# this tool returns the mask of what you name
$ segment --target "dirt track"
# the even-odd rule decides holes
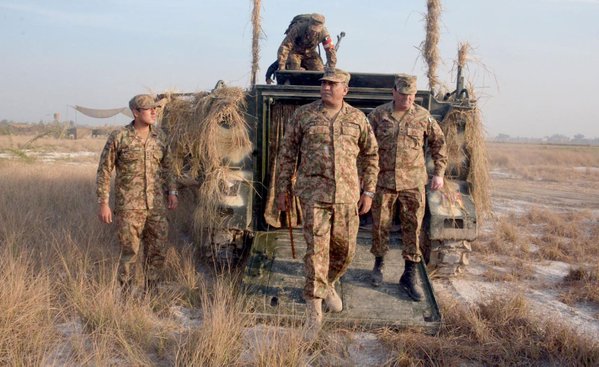
[[[494,203],[499,209],[510,202],[519,202],[523,205],[527,203],[558,209],[586,209],[599,210],[599,185],[595,184],[593,188],[589,182],[561,182],[533,181],[521,178],[507,177],[504,175],[492,174],[493,196]]]

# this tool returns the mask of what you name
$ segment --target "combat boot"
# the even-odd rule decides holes
[[[311,340],[315,340],[322,326],[323,317],[322,308],[322,298],[306,298],[306,304],[307,318],[306,327],[306,337]]]
[[[423,297],[422,293],[418,290],[416,282],[417,263],[405,259],[405,264],[404,271],[400,279],[399,285],[401,289],[403,289],[410,298],[417,302],[421,301]]]
[[[377,256],[376,258],[375,256],[375,262],[371,275],[371,283],[374,287],[378,287],[382,284],[383,278],[384,261],[384,257],[380,256],[381,257]]]
[[[333,313],[341,312],[343,308],[342,301],[340,297],[337,293],[334,285],[331,285],[324,300],[325,300],[325,302],[329,312],[335,312]]]

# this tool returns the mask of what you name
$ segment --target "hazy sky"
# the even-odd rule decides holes
[[[90,119],[74,111],[68,104],[96,108],[124,107],[132,95],[149,91],[174,90],[188,92],[211,89],[220,78],[234,86],[248,87],[251,68],[251,0],[0,0],[0,119],[23,121],[51,121],[54,112],[60,112],[63,120],[76,120],[80,123],[126,123],[126,116],[106,120]],[[444,0],[443,7],[440,47],[443,64],[438,76],[449,85],[455,85],[454,61],[459,42],[470,42],[478,61],[469,65],[466,75],[477,89],[488,136],[504,133],[514,136],[541,137],[558,133],[570,136],[580,133],[588,137],[599,137],[599,110],[594,92],[599,81],[599,0]],[[405,72],[419,75],[419,89],[427,88],[424,63],[417,48],[425,37],[423,17],[426,10],[426,1],[371,0],[262,0],[262,25],[265,37],[261,42],[260,83],[264,82],[264,71],[276,57],[276,52],[290,19],[300,13],[320,12],[326,16],[328,28],[333,37],[343,31],[347,34],[338,53],[338,67],[350,71],[381,73]]]

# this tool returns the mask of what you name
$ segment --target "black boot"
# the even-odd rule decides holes
[[[379,256],[375,257],[375,263],[372,271],[371,278],[371,283],[374,287],[378,287],[382,284],[383,279],[384,257],[377,257]]]
[[[401,289],[403,289],[410,298],[417,302],[421,301],[423,297],[422,293],[418,289],[416,283],[417,263],[405,259],[405,266],[403,275],[401,276],[399,284]]]

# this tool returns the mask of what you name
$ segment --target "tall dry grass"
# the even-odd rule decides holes
[[[488,148],[491,167],[504,170],[527,179],[553,181],[563,181],[573,179],[591,179],[595,181],[599,178],[599,171],[575,167],[599,167],[599,146],[566,146],[546,145],[489,143]]]
[[[597,340],[583,339],[570,327],[557,321],[543,321],[533,315],[532,311],[522,295],[517,294],[490,299],[486,304],[464,305],[447,298],[440,298],[444,323],[438,336],[430,336],[414,333],[396,333],[384,331],[381,337],[396,354],[388,363],[389,366],[448,366],[471,365],[496,366],[530,365],[567,366],[591,366],[599,364],[599,345]]]
[[[327,325],[314,346],[305,340],[301,329],[283,329],[276,327],[253,327],[255,320],[243,312],[245,299],[238,294],[234,279],[227,277],[217,277],[197,266],[186,232],[191,226],[184,192],[180,210],[171,214],[171,247],[167,257],[167,282],[154,292],[137,297],[123,297],[117,286],[115,270],[119,252],[113,228],[98,222],[94,197],[95,166],[88,165],[47,164],[0,160],[0,291],[0,365],[29,366],[33,365],[54,366],[169,366],[173,365],[240,366],[285,366],[326,365],[327,358],[318,358],[326,351],[327,341],[339,329]],[[457,365],[470,362],[488,365],[544,363],[590,365],[598,363],[597,346],[577,336],[562,325],[543,325],[531,316],[526,305],[517,299],[506,301],[494,300],[486,306],[469,308],[441,298],[445,323],[439,336],[431,337],[419,334],[385,331],[381,337],[395,354],[388,365]],[[596,280],[596,270],[572,278],[572,282]],[[589,221],[588,214],[562,217],[570,221]],[[503,238],[519,244],[519,235],[510,234],[509,225]],[[523,215],[523,220],[537,220],[542,213],[533,212]],[[552,229],[552,235],[577,235],[564,229]],[[197,316],[181,317],[175,310],[184,309]]]
[[[167,281],[154,292],[136,297],[123,297],[115,279],[119,252],[113,226],[101,224],[96,216],[95,190],[95,167],[88,164],[80,166],[0,160],[0,281],[0,365],[90,366],[105,365],[130,366],[178,365],[233,366],[268,365],[291,365],[304,356],[308,348],[302,338],[292,334],[277,339],[277,343],[260,344],[247,354],[248,344],[256,344],[246,334],[246,326],[254,323],[251,316],[243,312],[244,298],[238,294],[237,281],[230,276],[222,275],[215,278],[212,272],[198,267],[195,254],[184,230],[191,228],[191,204],[181,203],[180,212],[172,213],[170,235],[172,245],[167,254]],[[196,319],[176,317],[176,310],[182,308],[199,314]],[[182,200],[191,193],[183,193]]]
[[[500,216],[495,220],[491,231],[480,236],[474,247],[477,252],[489,255],[499,255],[532,261],[549,260],[561,261],[574,264],[581,263],[599,263],[599,248],[596,244],[596,237],[599,227],[597,215],[589,210],[574,210],[564,211],[558,208],[554,209],[536,206],[532,206],[523,212]]]

